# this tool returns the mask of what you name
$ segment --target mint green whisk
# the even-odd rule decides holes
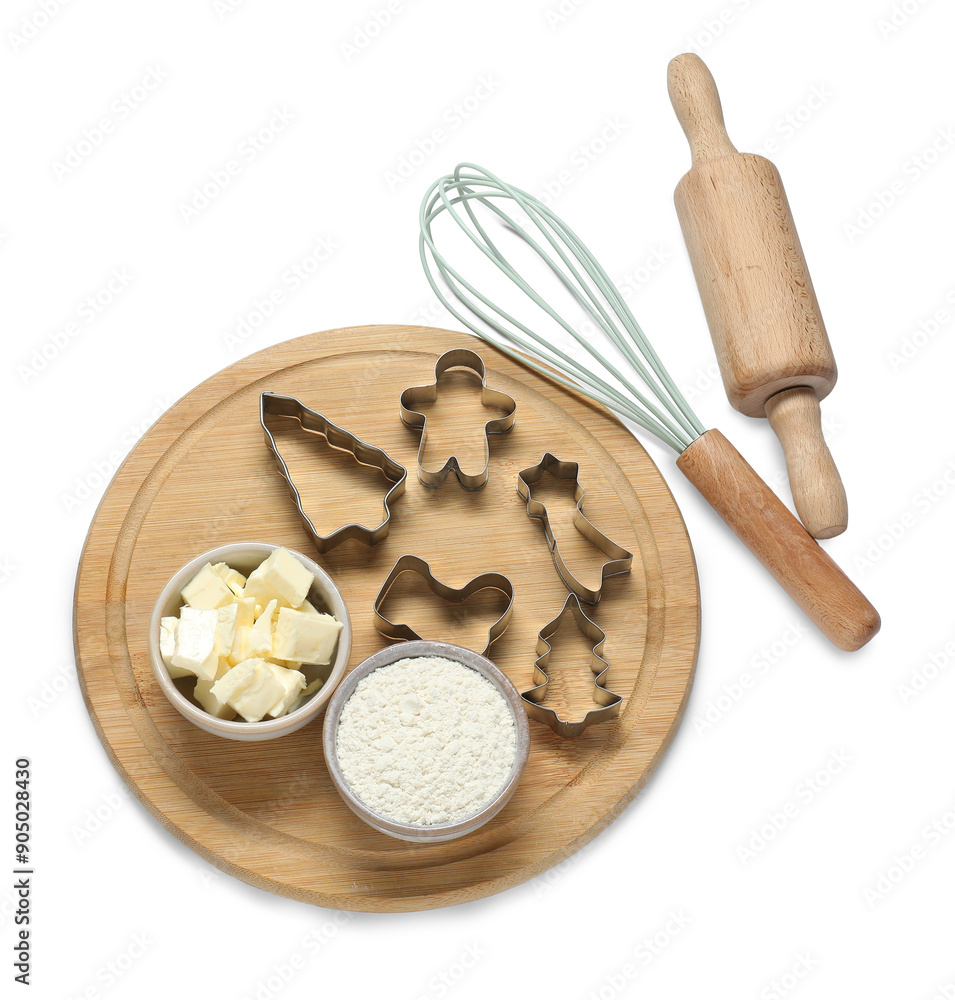
[[[704,429],[657,356],[616,286],[577,235],[543,203],[475,165],[466,163],[433,184],[420,207],[420,254],[430,284],[445,307],[472,331],[540,373],[555,377],[533,358],[539,357],[564,374],[557,380],[639,424],[681,453]],[[433,242],[432,222],[446,211],[486,257],[502,270],[541,310],[568,333],[617,383],[608,382],[486,297],[447,261]],[[654,403],[531,286],[495,243],[476,215],[474,202],[484,206],[541,258],[640,376],[660,405]],[[471,312],[505,339],[497,340],[451,303],[428,264],[429,255],[445,284]],[[499,204],[513,201],[534,225],[538,239]],[[554,256],[549,255],[539,238],[547,242]]]

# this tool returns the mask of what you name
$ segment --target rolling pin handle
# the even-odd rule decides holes
[[[835,537],[846,529],[848,517],[847,502],[844,486],[822,432],[819,401],[814,391],[807,387],[796,387],[776,393],[766,401],[765,412],[784,450],[794,504],[801,521],[812,536],[818,539]]]
[[[704,62],[694,53],[684,53],[673,58],[668,65],[668,91],[673,108],[689,143],[694,166],[708,160],[732,155],[738,152],[726,132],[719,95],[714,79]]]

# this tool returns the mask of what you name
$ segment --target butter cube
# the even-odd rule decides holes
[[[288,601],[280,596],[270,598],[266,603],[258,602],[255,603],[254,612],[254,617],[257,618],[262,614],[268,604],[274,603],[277,609],[284,607],[291,607]]]
[[[221,702],[212,692],[215,681],[196,679],[194,694],[196,699],[205,711],[216,718],[227,720],[234,719],[237,713],[233,707],[226,702]]]
[[[248,658],[232,667],[212,685],[211,691],[220,702],[225,703],[253,676],[255,667],[258,662],[265,662],[255,658]]]
[[[169,667],[171,659],[175,646],[175,636],[178,624],[178,618],[174,616],[169,616],[160,618],[160,651],[164,663]]]
[[[278,548],[248,577],[243,594],[254,596],[261,604],[276,598],[280,598],[291,607],[297,607],[304,602],[314,581],[314,575],[303,566],[287,549]]]
[[[216,610],[217,618],[215,641],[215,648],[217,656],[227,656],[232,648],[234,640],[237,620],[238,606],[234,601]]]
[[[252,625],[240,625],[236,627],[232,646],[230,651],[227,655],[227,660],[233,667],[243,661],[250,658],[253,654],[249,652],[250,646],[249,636],[251,632]]]
[[[254,570],[248,579],[246,586],[243,591],[243,596],[249,597],[253,598],[257,609],[262,608],[271,600],[275,599],[281,596],[274,590],[266,579],[261,576],[257,576],[258,570]]]
[[[257,618],[250,634],[250,641],[256,649],[255,655],[271,653],[272,649],[272,620],[276,610],[276,601],[272,599]]]
[[[264,651],[257,647],[253,635],[253,626],[236,626],[232,649],[227,655],[227,660],[233,667],[242,661],[259,655]]]
[[[255,615],[256,602],[254,597],[241,596],[237,598],[235,602],[237,610],[236,626],[250,626],[254,623]]]
[[[330,664],[343,624],[331,615],[318,613],[314,614],[283,608],[279,612],[273,640],[272,657],[283,660],[314,664]]]
[[[307,685],[298,695],[286,711],[291,712],[295,711],[324,684],[325,678],[317,678]]]
[[[210,694],[235,709],[246,721],[255,722],[260,721],[272,707],[283,698],[285,691],[284,685],[274,676],[270,665],[263,659],[257,657],[248,659],[236,665],[213,685]]]
[[[305,614],[317,615],[321,614],[308,600],[304,600],[300,606],[296,607],[297,610]]]
[[[175,650],[176,635],[179,619],[175,617],[170,616],[160,619],[160,650],[161,656],[171,678],[175,679],[180,677],[193,675],[192,671],[172,664],[172,660]]]
[[[213,570],[220,576],[236,597],[241,597],[246,582],[246,578],[236,570],[229,566],[223,562],[212,565]]]
[[[214,680],[218,666],[218,657],[215,651],[216,628],[218,617],[215,610],[184,607],[181,611],[179,622],[176,631],[175,648],[170,661],[173,667],[208,680]]]
[[[271,619],[275,609],[274,602],[270,602],[259,616],[254,625],[248,626],[236,626],[232,645],[227,660],[234,666],[245,660],[271,653],[272,649],[272,624]]]
[[[291,704],[295,702],[299,694],[306,686],[305,677],[298,671],[285,668],[272,663],[267,664],[273,675],[284,686],[284,695],[269,709],[268,714],[273,717],[277,718],[287,713]]]
[[[266,714],[269,708],[281,698],[284,686],[274,676],[265,661],[260,661],[251,680],[233,696],[230,703],[246,721],[253,722],[260,721]]]
[[[186,586],[181,591],[182,598],[190,607],[202,609],[216,609],[233,601],[235,596],[219,574],[215,571],[210,563],[206,563]]]
[[[299,661],[282,659],[275,656],[273,651],[268,658],[270,662],[277,664],[279,666],[292,670],[299,670],[303,664]],[[274,632],[273,634],[273,643],[274,641]]]

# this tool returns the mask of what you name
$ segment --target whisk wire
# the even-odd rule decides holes
[[[520,345],[522,352],[506,352],[545,375],[552,376],[551,372],[537,365],[530,365],[524,352],[540,358],[566,372],[561,361],[573,369],[572,380],[558,379],[564,385],[578,390],[640,424],[679,451],[682,446],[665,427],[650,418],[621,393],[557,347],[547,341],[486,297],[444,260],[428,238],[428,246],[432,251],[437,266],[449,288],[472,312],[510,340]],[[603,367],[607,368],[606,360],[545,302],[517,273],[501,267],[543,309],[574,336]],[[504,346],[452,306],[430,273],[422,239],[420,247],[423,266],[434,291],[453,315],[484,339],[504,350]],[[460,283],[501,317],[528,334],[541,347],[535,348],[487,314],[460,292]],[[656,409],[633,387],[628,385],[621,375],[620,381],[651,409]],[[581,390],[581,382],[590,386],[594,391]],[[451,200],[452,205],[463,199],[459,197]],[[500,261],[492,256],[495,264],[501,266]],[[479,248],[486,253],[486,249],[478,243]],[[432,215],[441,213],[440,207]],[[562,360],[555,361],[555,355]],[[476,195],[462,197],[482,197]]]
[[[426,242],[446,283],[458,299],[482,320],[530,353],[542,356],[550,363],[565,371],[561,362],[574,370],[573,378],[588,385],[598,393],[605,393],[610,399],[588,393],[593,398],[639,422],[654,434],[658,428],[645,424],[646,418],[623,394],[555,345],[548,342],[536,332],[493,302],[452,267],[435,249],[429,238],[422,237],[420,247],[425,270],[433,289],[452,314],[480,336],[499,347],[504,346],[487,336],[486,332],[456,310],[448,300],[430,272],[424,248]],[[501,269],[557,322],[577,338],[576,331],[546,303],[522,277],[502,259],[494,256],[470,234],[484,254],[488,254]],[[499,316],[525,333],[539,344],[540,348],[534,348],[511,330],[504,327],[461,293],[460,286],[464,287]],[[604,359],[591,345],[584,343],[585,347],[600,364],[604,365]],[[580,388],[577,382],[570,381],[562,383],[571,388]],[[457,198],[448,202],[452,205],[463,199]],[[453,217],[457,218],[457,213],[448,208]],[[543,374],[551,374],[542,368],[538,368]],[[545,356],[541,348],[552,353]],[[431,217],[439,213],[444,209],[438,209]],[[556,354],[560,362],[553,361]]]
[[[640,362],[620,335],[599,299],[583,279],[561,247],[551,236],[546,227],[541,225],[532,208],[519,201],[525,211],[543,233],[570,271],[576,282],[570,280],[532,237],[516,224],[514,220],[488,201],[487,207],[505,221],[509,229],[527,243],[550,268],[584,309],[593,315],[592,310],[596,309],[600,315],[593,317],[609,337],[614,341],[631,363],[639,366]],[[492,252],[496,262],[513,279],[517,272],[510,266],[508,260],[486,233],[467,199],[465,207],[474,224]],[[567,330],[576,337],[577,331],[551,308],[547,302],[541,299],[541,306]],[[614,367],[613,372],[619,380],[626,382]],[[606,360],[592,350],[593,355],[606,364]],[[521,287],[526,291],[530,288],[526,283],[521,282]],[[470,193],[471,189],[462,187],[462,191]],[[516,196],[524,194],[515,189]],[[648,406],[653,407],[649,401],[645,401]],[[534,292],[535,301],[539,298]]]
[[[491,338],[470,319],[457,310],[444,294],[428,271],[422,243],[421,249],[422,261],[433,289],[447,309],[463,324],[510,356],[543,375],[571,389],[582,391],[591,398],[640,424],[653,433],[658,434],[659,430],[625,397],[597,377],[592,375],[572,358],[555,348],[555,352],[566,359],[569,365],[581,369],[577,376],[567,377],[545,367],[532,359],[543,356],[536,349],[511,331],[507,331],[508,338],[523,349],[519,350]],[[500,329],[499,324],[474,303],[469,301],[468,307],[475,315],[496,329]],[[451,269],[442,271],[443,278],[462,302],[468,301],[455,287],[453,277],[455,273]],[[500,310],[499,315],[509,320],[536,339],[537,335]],[[560,372],[566,370],[549,358],[548,362]],[[479,298],[485,299],[466,282],[461,282]],[[591,386],[590,390],[581,390],[581,382]]]
[[[669,421],[650,400],[628,383],[624,375],[589,341],[580,337],[572,325],[550,306],[521,275],[489,237],[470,207],[471,198],[481,200],[481,196],[464,188],[458,198],[447,199],[446,187],[442,185],[443,200],[449,212],[463,229],[462,221],[452,206],[461,201],[477,229],[484,239],[484,244],[465,228],[467,234],[483,253],[487,256],[544,311],[577,340],[600,365],[630,390],[647,409],[664,425],[670,427]],[[592,385],[596,383],[622,405],[633,405],[622,394],[565,353],[500,308],[449,267],[442,258],[441,264],[472,292],[500,316],[517,326],[546,349],[557,355],[576,370],[577,376]],[[519,234],[555,272],[587,309],[578,290],[533,238],[521,230]],[[491,203],[486,203],[487,207],[514,229],[516,225],[514,220]],[[613,328],[609,317],[604,313],[607,323],[600,323],[611,338],[617,340],[620,336]],[[568,260],[569,266],[582,286],[587,286]],[[567,260],[556,244],[555,249]],[[501,328],[491,320],[496,330]]]
[[[588,297],[605,321],[599,324],[638,372],[657,397],[693,438],[703,431],[702,426],[696,427],[666,393],[662,397],[652,381],[655,375],[666,390],[672,390],[688,411],[688,406],[636,321],[610,277],[575,232],[542,204],[549,225],[553,226],[572,249],[576,258],[587,270],[588,275],[620,319],[635,345],[647,355],[653,375],[648,371],[642,360],[619,333],[599,298],[584,281],[563,252],[561,246],[547,235],[550,242],[583,287]],[[580,303],[596,319],[589,307],[577,296]],[[553,263],[538,249],[538,253],[553,267]],[[531,197],[514,189],[524,199]],[[563,278],[559,268],[554,267],[555,272]],[[522,230],[520,235],[527,240],[527,236]]]
[[[419,250],[425,273],[436,295],[455,317],[475,333],[530,368],[584,394],[632,420],[681,453],[704,429],[659,359],[616,286],[577,234],[538,199],[508,184],[475,164],[464,163],[431,185],[421,205]],[[479,251],[510,278],[540,309],[570,335],[624,391],[617,388],[487,297],[456,270],[436,247],[431,230],[433,221],[445,211]],[[585,336],[555,310],[528,282],[489,234],[474,209],[474,201],[493,214],[547,265],[582,309],[628,362],[663,408],[651,401]],[[559,262],[514,218],[494,203],[494,199],[514,201],[551,247]],[[519,349],[503,344],[452,305],[431,269],[428,254],[446,287],[468,311]],[[471,224],[455,209],[460,204]],[[562,374],[556,379],[553,367]]]

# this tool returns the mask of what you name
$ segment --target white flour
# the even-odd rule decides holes
[[[342,710],[337,735],[337,752],[343,775],[353,791],[371,810],[401,822],[419,825],[433,825],[459,821],[476,813],[496,796],[506,781],[516,756],[516,728],[509,704],[496,686],[475,670],[447,657],[409,657],[375,670],[359,682]]]

